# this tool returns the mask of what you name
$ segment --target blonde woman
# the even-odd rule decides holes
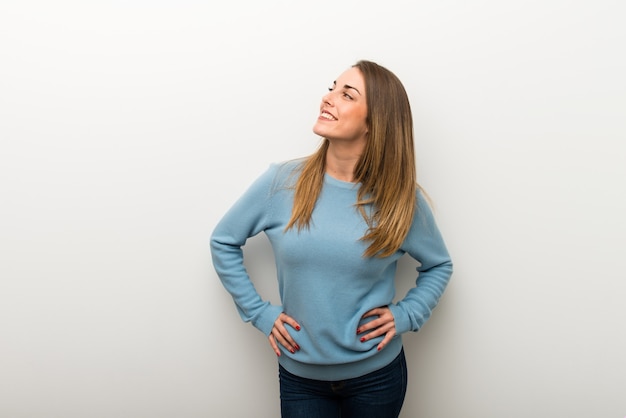
[[[337,417],[382,418],[399,416],[406,390],[407,376],[401,335],[421,328],[436,306],[452,275],[452,262],[423,193],[416,180],[412,116],[408,98],[402,83],[391,71],[371,61],[359,61],[340,75],[322,98],[319,115],[312,130],[323,139],[318,150],[306,158],[271,165],[249,188],[219,222],[210,238],[214,266],[226,290],[230,293],[243,320],[248,321],[265,334],[278,359],[282,417]],[[268,236],[275,254],[281,305],[275,306],[262,299],[256,291],[244,267],[242,247],[248,238],[261,232]],[[394,281],[397,261],[405,252],[419,262],[417,284],[396,303]]]

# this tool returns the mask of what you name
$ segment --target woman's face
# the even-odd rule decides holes
[[[351,67],[339,76],[330,88],[328,93],[321,99],[320,114],[313,128],[314,133],[330,140],[349,141],[353,142],[364,141],[367,135],[367,110],[364,79],[359,69],[355,67]]]

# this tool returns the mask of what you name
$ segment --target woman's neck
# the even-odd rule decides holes
[[[363,150],[363,146],[345,145],[338,145],[331,142],[326,154],[326,173],[336,179],[348,182],[354,182],[354,170]]]

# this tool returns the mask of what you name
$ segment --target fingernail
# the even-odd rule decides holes
[[[291,348],[289,351],[293,354],[295,353],[295,349]]]
[[[296,350],[300,350],[299,344],[298,346],[296,343],[295,348]]]
[[[296,327],[296,330],[300,331],[299,330],[301,329],[299,325],[296,325],[295,329]]]
[[[379,346],[377,349],[379,351],[380,351],[382,347]]]
[[[359,340],[362,342],[365,342],[365,337],[363,337]]]
[[[358,328],[357,327],[356,333],[359,334],[360,333],[360,329]]]

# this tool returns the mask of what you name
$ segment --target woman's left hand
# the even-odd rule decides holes
[[[378,345],[377,350],[379,351],[387,345],[396,334],[395,321],[390,309],[386,306],[383,307],[375,308],[365,313],[361,318],[366,318],[374,316],[378,316],[379,317],[361,326],[357,330],[357,335],[365,334],[360,339],[361,342],[365,342],[371,339],[384,335],[383,339]]]

